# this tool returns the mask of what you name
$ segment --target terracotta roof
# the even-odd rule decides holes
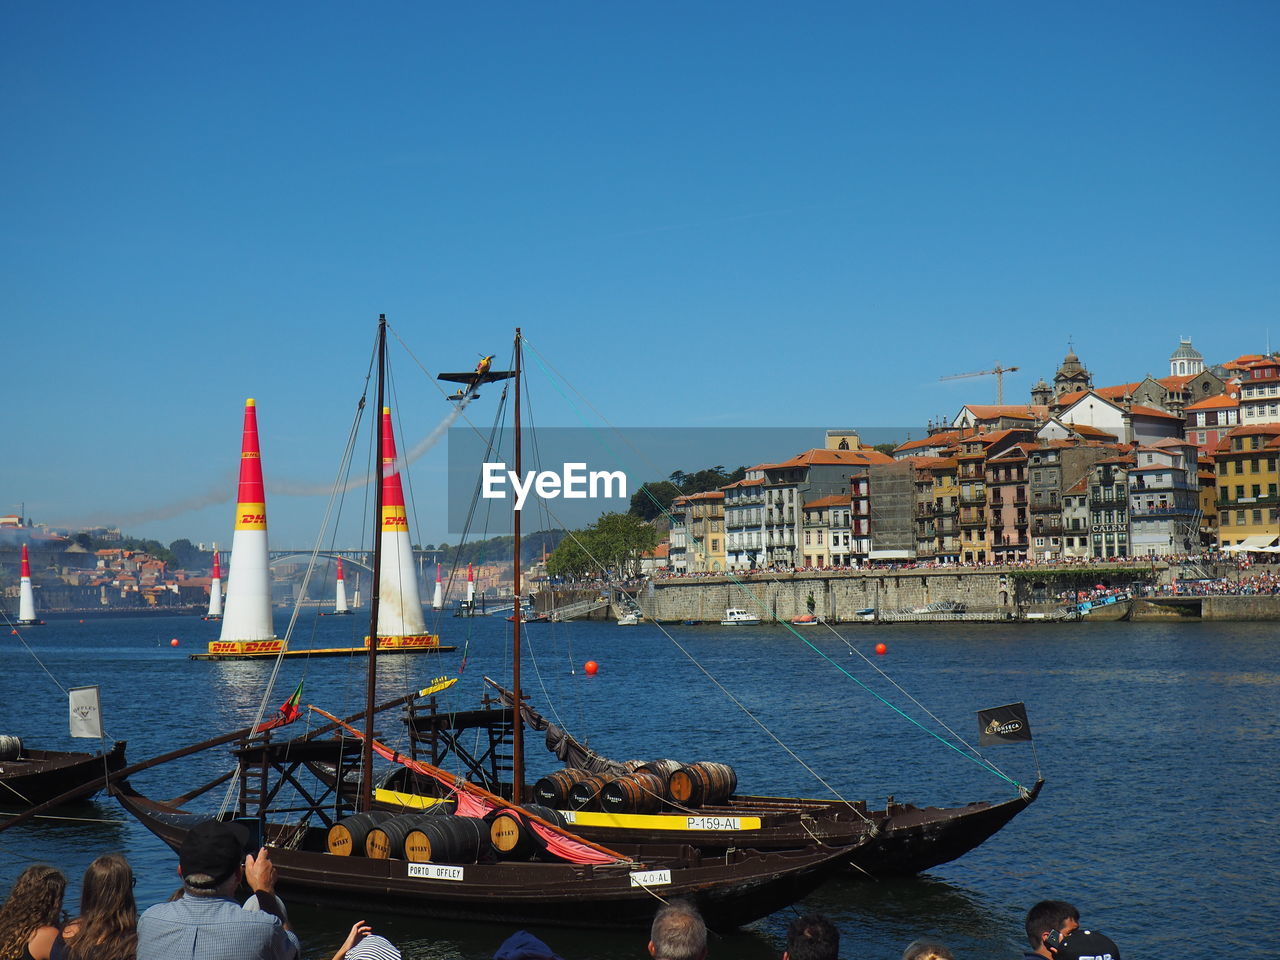
[[[817,465],[861,465],[896,462],[891,456],[871,449],[849,450],[828,450],[821,448],[814,448],[785,461],[772,465],[775,469]]]
[[[984,405],[966,404],[963,409],[967,409],[978,419],[1016,418],[1023,419],[1044,419],[1048,417],[1048,407],[1043,405],[1022,404],[1010,405]]]
[[[1195,374],[1191,375],[1177,375],[1157,379],[1156,382],[1168,389],[1174,389],[1181,390],[1185,388],[1187,384],[1200,374]]]
[[[813,508],[823,508],[835,506],[841,506],[850,504],[852,498],[848,495],[841,495],[837,494],[824,497],[805,503],[802,509],[807,510]]]
[[[1147,417],[1152,417],[1165,419],[1180,420],[1184,418],[1157,409],[1135,404],[1129,408],[1129,413]]]
[[[655,546],[653,550],[644,552],[640,555],[644,558],[661,559],[668,558],[670,546],[668,541],[663,541]]]
[[[1169,437],[1154,442],[1149,445],[1153,448],[1195,446],[1191,442],[1178,438]]]
[[[1082,493],[1087,492],[1088,486],[1088,482],[1087,477],[1082,477],[1078,482],[1068,489],[1067,493]]]
[[[758,479],[748,480],[744,479],[724,486],[719,489],[723,490],[728,490],[738,487],[756,485],[761,485],[766,481],[762,478],[756,478]]]
[[[686,501],[717,499],[723,499],[724,493],[720,490],[708,491],[692,494],[685,497]]]
[[[926,447],[940,446],[945,447],[961,439],[962,435],[961,431],[948,431],[936,433],[926,437],[907,441],[895,448],[895,452]]]
[[[1236,397],[1224,394],[1208,397],[1187,405],[1184,410],[1194,410],[1228,408],[1235,408],[1239,406],[1239,401]]]
[[[1071,431],[1082,437],[1089,437],[1108,438],[1112,440],[1117,440],[1118,436],[1105,430],[1089,425],[1070,423],[1064,424],[1064,426],[1068,427]]]

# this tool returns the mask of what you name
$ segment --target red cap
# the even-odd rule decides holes
[[[261,465],[258,430],[256,415],[256,402],[252,399],[246,399],[245,406],[242,445],[242,457],[239,476],[238,502],[248,504],[265,504],[265,496]]]
[[[212,577],[216,579],[221,579],[220,562],[220,551],[214,550],[213,554]]]
[[[30,579],[30,568],[27,545],[24,543],[21,550],[21,566],[20,577]]]
[[[344,579],[343,570],[342,559],[339,557],[337,560],[337,566],[336,579],[340,581]]]

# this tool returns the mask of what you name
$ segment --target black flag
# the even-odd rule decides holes
[[[1024,703],[1018,702],[978,712],[979,744],[983,746],[1033,740]]]

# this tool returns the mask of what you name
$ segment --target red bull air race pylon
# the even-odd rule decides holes
[[[443,592],[441,568],[441,564],[437,562],[437,573],[435,583],[432,605],[432,609],[438,611],[443,609]]]
[[[353,614],[348,604],[346,593],[342,558],[338,556],[336,564],[335,606],[333,611],[320,614],[322,616],[345,616]]]
[[[383,459],[381,467],[382,513],[380,526],[381,548],[381,566],[379,580],[377,633],[379,650],[398,651],[439,649],[439,636],[427,633],[418,586],[418,578],[408,528],[404,497],[389,408],[383,407],[381,419]]]
[[[18,624],[28,626],[43,625],[44,621],[37,618],[35,611],[34,597],[30,569],[28,546],[24,543],[21,548],[20,585]]]
[[[213,549],[212,572],[211,576],[209,606],[207,614],[201,619],[208,621],[218,621],[222,619],[223,604],[221,575],[219,551],[215,542]]]
[[[252,655],[275,654],[283,649],[284,641],[275,637],[271,612],[271,588],[264,488],[255,401],[248,398],[245,402],[242,448],[231,560],[225,608],[219,640],[209,644],[209,653],[220,655]]]

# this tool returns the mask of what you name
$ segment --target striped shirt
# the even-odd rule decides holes
[[[277,918],[265,912],[244,910],[233,901],[217,897],[199,897],[186,893],[180,899],[151,906],[139,917],[137,960],[296,960],[300,952],[299,940],[292,932],[285,931]]]

